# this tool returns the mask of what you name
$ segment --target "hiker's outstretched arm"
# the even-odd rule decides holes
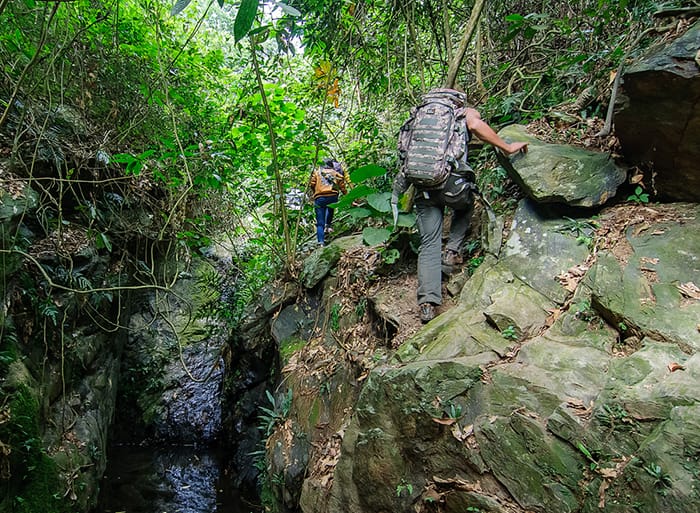
[[[527,142],[522,142],[506,143],[481,117],[477,110],[469,108],[466,113],[466,120],[468,129],[481,140],[494,146],[500,149],[507,154],[511,154],[520,151],[527,152]]]

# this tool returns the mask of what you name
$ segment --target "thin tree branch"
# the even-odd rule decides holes
[[[55,2],[45,25],[42,29],[42,33],[35,52],[30,62],[25,66],[15,85],[13,92],[8,100],[7,105],[0,119],[0,127],[3,126],[18,94],[22,83],[26,77],[29,71],[40,58],[42,50],[45,44],[48,33],[48,30],[61,2]]]
[[[486,0],[476,0],[462,38],[456,55],[450,62],[445,87],[454,89],[458,72],[467,50],[470,41],[478,23],[478,21],[485,6]]]

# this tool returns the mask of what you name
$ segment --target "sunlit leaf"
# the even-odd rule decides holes
[[[175,16],[184,10],[191,2],[191,0],[178,0],[173,6],[171,9],[171,16]]]
[[[118,163],[125,163],[127,164],[135,160],[136,160],[136,158],[130,154],[124,153],[118,153],[120,154],[116,154],[112,155],[112,161]]]
[[[380,193],[373,194],[367,197],[368,204],[377,211],[385,213],[391,212],[390,200],[391,198],[391,192],[384,192]]]
[[[382,176],[386,174],[387,170],[380,166],[374,164],[370,164],[356,169],[350,173],[350,178],[353,183],[360,183],[370,178],[375,177]]]
[[[275,4],[287,14],[288,14],[294,17],[301,17],[302,13],[295,8],[285,3],[281,2],[275,2]]]
[[[259,5],[259,0],[242,0],[234,22],[234,36],[235,42],[238,42],[247,35],[251,28],[255,19]]]
[[[347,207],[351,205],[353,201],[359,198],[365,197],[376,192],[376,189],[371,188],[365,185],[360,185],[348,191],[348,194],[343,195],[340,199],[335,205],[341,208]]]

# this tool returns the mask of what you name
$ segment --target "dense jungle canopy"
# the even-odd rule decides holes
[[[41,208],[45,234],[70,231],[79,224],[97,247],[122,256],[125,265],[149,264],[151,249],[205,248],[215,233],[244,238],[249,249],[240,261],[254,285],[267,278],[270,264],[292,269],[296,247],[309,233],[310,206],[297,210],[283,208],[283,196],[305,187],[309,171],[320,157],[330,155],[344,162],[349,171],[375,164],[391,172],[374,180],[360,195],[385,190],[395,167],[395,137],[408,109],[426,89],[455,80],[493,126],[542,118],[553,106],[569,104],[580,121],[573,131],[583,132],[592,118],[605,118],[612,75],[623,58],[634,54],[657,34],[648,28],[659,24],[657,3],[602,0],[560,3],[481,1],[293,1],[191,2],[45,2],[4,0],[0,5],[3,33],[0,37],[1,64],[0,115],[3,186],[11,189],[16,180],[28,179],[42,187]],[[95,203],[96,192],[109,192],[113,201],[143,209],[140,222],[112,217]],[[349,225],[363,226],[379,212],[369,209],[344,218]],[[498,183],[492,193],[503,192]]]

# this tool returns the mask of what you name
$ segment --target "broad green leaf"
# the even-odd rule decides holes
[[[108,252],[112,252],[112,246],[111,242],[108,237],[105,233],[99,233],[96,238],[95,243],[97,248],[100,249],[104,248],[108,250]]]
[[[391,192],[382,192],[373,194],[367,197],[367,201],[370,206],[376,210],[380,212],[387,213],[391,212],[391,207],[390,202],[391,196]]]
[[[259,7],[259,0],[242,0],[234,22],[234,38],[236,43],[240,41],[250,30],[252,26]]]
[[[340,208],[345,208],[351,205],[353,201],[359,198],[365,197],[376,192],[376,189],[371,188],[365,185],[360,185],[353,188],[338,201],[334,205]]]
[[[267,39],[269,34],[267,33],[272,27],[273,26],[268,24],[254,29],[250,30],[248,34],[251,36],[264,33],[263,37],[256,38],[256,42],[261,42]]]
[[[118,153],[120,154],[116,154],[112,155],[112,161],[118,163],[125,163],[127,164],[135,160],[136,160],[136,158],[130,154],[124,153]]]
[[[171,9],[171,16],[175,16],[184,10],[191,2],[191,0],[178,0],[173,6]]]
[[[128,174],[139,175],[144,164],[140,161],[135,159],[134,160],[129,162],[126,169],[126,173]]]
[[[384,168],[374,164],[370,164],[356,169],[350,173],[350,178],[353,183],[360,183],[369,178],[381,176],[385,175],[388,171]]]
[[[360,207],[356,207],[348,210],[347,212],[352,218],[357,219],[365,219],[371,217],[373,213],[372,210],[366,208]]]
[[[414,213],[400,213],[397,222],[397,226],[403,227],[410,228],[414,226],[416,222],[416,217]]]
[[[390,230],[386,228],[380,228],[368,227],[364,228],[362,233],[364,242],[370,246],[375,246],[380,245],[386,242],[389,238],[391,234]]]
[[[510,14],[505,17],[506,22],[513,22],[518,23],[516,22],[521,22],[524,20],[524,16],[523,16],[519,14]]]

